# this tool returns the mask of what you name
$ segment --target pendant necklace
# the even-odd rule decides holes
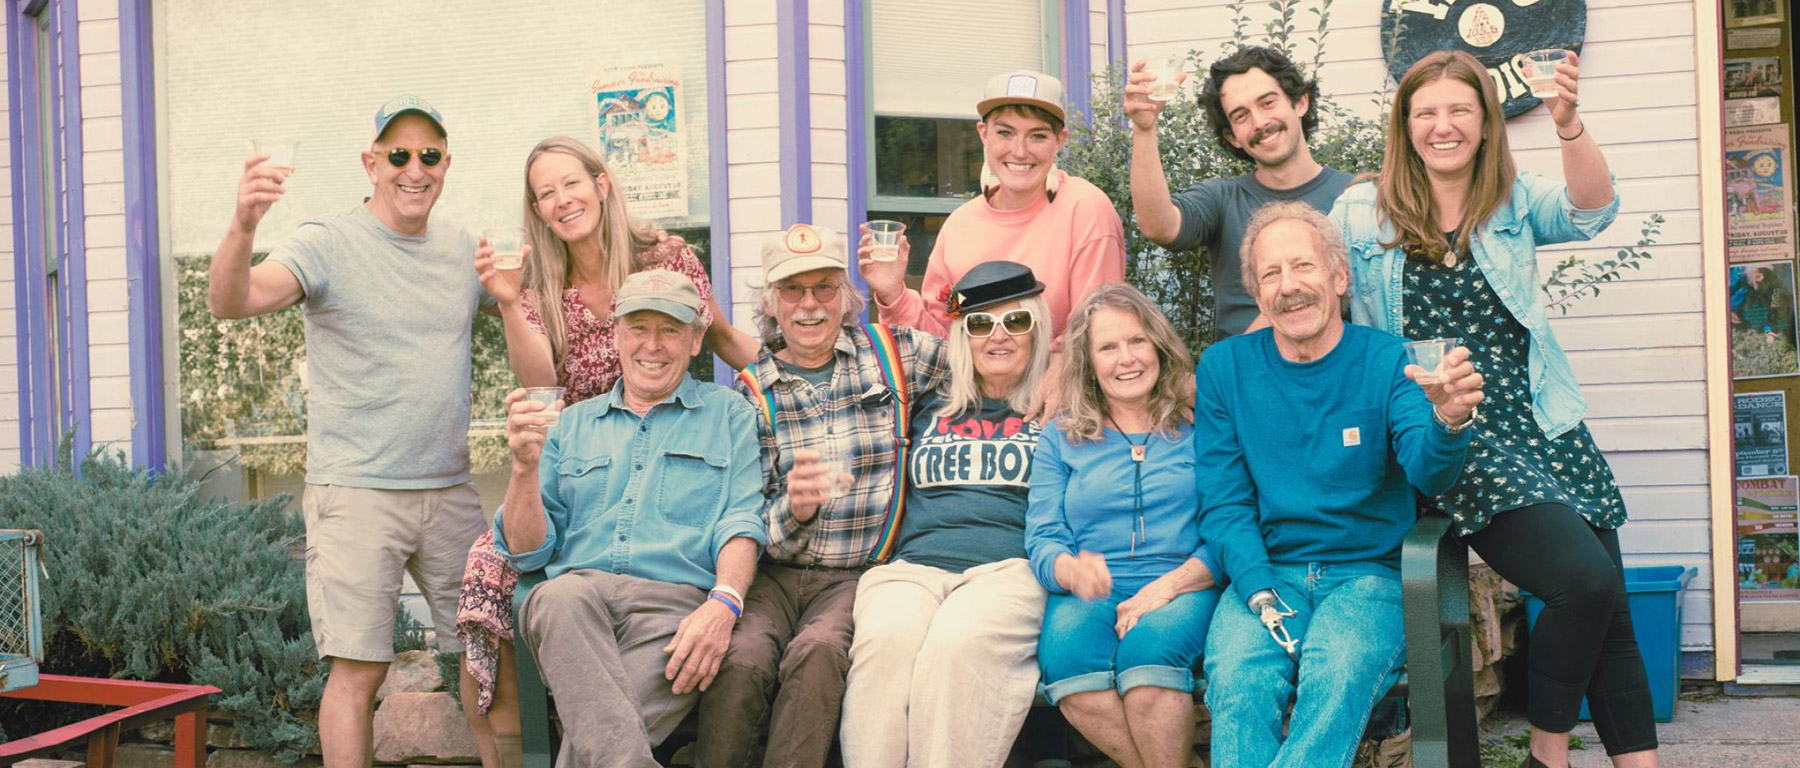
[[[1143,443],[1136,443],[1109,415],[1105,418],[1130,446],[1133,471],[1133,512],[1136,518],[1136,524],[1133,530],[1129,558],[1135,558],[1135,546],[1141,542],[1147,543],[1147,531],[1143,509],[1142,470],[1147,457],[1147,451],[1150,435],[1146,433]]]

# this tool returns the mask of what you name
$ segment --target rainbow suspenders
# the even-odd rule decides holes
[[[882,531],[870,557],[871,562],[884,562],[892,556],[905,507],[904,479],[909,451],[910,391],[897,341],[890,326],[869,322],[862,327],[871,342],[884,383],[896,398],[895,438],[896,452],[893,468],[893,495]],[[773,433],[777,424],[777,408],[773,393],[762,387],[750,367],[738,373],[737,378],[754,397]]]

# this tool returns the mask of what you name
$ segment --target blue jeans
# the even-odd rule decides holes
[[[1400,577],[1396,569],[1375,563],[1322,564],[1275,565],[1280,599],[1297,614],[1283,620],[1288,633],[1300,641],[1297,658],[1280,648],[1234,586],[1227,588],[1213,619],[1205,654],[1206,702],[1213,716],[1212,764],[1234,768],[1293,766],[1336,768],[1349,766],[1374,704],[1392,684],[1393,674],[1404,664],[1405,654]],[[1283,719],[1291,700],[1293,712],[1287,738],[1283,742]]]
[[[1191,692],[1194,682],[1193,669],[1205,648],[1210,617],[1219,601],[1218,588],[1179,595],[1167,604],[1144,615],[1121,639],[1116,633],[1117,606],[1134,595],[1141,584],[1116,585],[1109,596],[1089,602],[1068,594],[1049,594],[1037,653],[1048,701],[1053,704],[1070,694],[1111,689],[1123,694],[1132,688],[1145,685]]]

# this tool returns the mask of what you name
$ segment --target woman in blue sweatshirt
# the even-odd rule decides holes
[[[1617,767],[1656,765],[1657,740],[1648,685],[1629,616],[1617,530],[1627,518],[1612,472],[1581,419],[1586,408],[1569,361],[1552,332],[1539,282],[1537,245],[1592,239],[1615,219],[1619,207],[1606,160],[1577,112],[1578,60],[1572,53],[1557,68],[1558,95],[1545,100],[1557,135],[1565,182],[1515,170],[1498,97],[1485,67],[1467,53],[1440,51],[1420,59],[1397,85],[1382,173],[1347,189],[1330,214],[1348,245],[1353,276],[1351,307],[1353,320],[1411,339],[1458,337],[1489,385],[1461,477],[1453,488],[1430,497],[1427,506],[1451,516],[1460,537],[1502,576],[1544,599],[1546,605],[1531,634],[1528,716],[1531,726],[1530,768],[1567,766],[1567,741],[1584,694],[1592,704],[1596,730]]]
[[[1086,737],[1123,766],[1185,766],[1191,753],[1193,668],[1204,648],[1206,631],[1218,597],[1215,560],[1200,539],[1192,425],[1186,394],[1191,358],[1167,318],[1137,288],[1119,282],[1095,289],[1071,314],[1060,378],[1066,412],[1044,428],[1036,453],[1030,484],[1026,547],[1035,576],[1049,593],[1038,651],[1047,696]]]

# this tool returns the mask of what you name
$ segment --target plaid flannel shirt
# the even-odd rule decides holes
[[[779,366],[766,346],[752,368],[760,386],[774,397],[777,427],[773,432],[766,420],[758,419],[769,544],[764,551],[772,559],[789,564],[831,567],[859,567],[866,564],[885,524],[894,488],[896,398],[887,388],[869,337],[860,326],[845,326],[836,343],[837,364],[832,375],[829,397],[822,400],[814,386]],[[792,451],[801,448],[818,450],[836,437],[849,456],[854,483],[845,494],[825,502],[812,519],[804,523],[794,518],[786,487],[786,477],[793,464]],[[913,398],[936,387],[950,374],[942,340],[914,329],[897,327],[893,329]],[[751,397],[741,381],[737,390]],[[831,433],[841,428],[849,434],[838,436]]]

